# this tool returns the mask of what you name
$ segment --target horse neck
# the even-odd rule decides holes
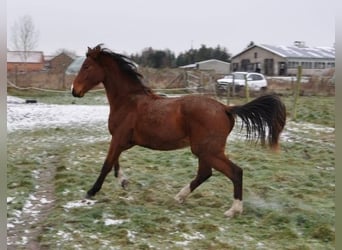
[[[125,105],[125,101],[131,100],[133,96],[142,95],[147,95],[144,86],[140,83],[138,79],[135,79],[123,73],[116,67],[113,66],[106,69],[106,77],[103,83],[107,94],[108,101],[111,107],[116,107],[120,105]]]

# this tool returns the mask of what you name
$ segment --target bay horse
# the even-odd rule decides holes
[[[87,198],[93,197],[101,188],[108,173],[114,168],[114,174],[119,180],[123,188],[128,184],[120,169],[119,157],[122,152],[136,145],[156,150],[174,150],[189,146],[192,152],[198,159],[198,167],[197,176],[175,196],[176,201],[183,203],[189,194],[210,177],[213,169],[222,173],[232,181],[234,190],[234,200],[231,208],[224,213],[228,218],[243,212],[242,196],[243,170],[225,155],[225,147],[228,136],[234,126],[236,117],[240,117],[246,130],[246,139],[253,140],[273,149],[277,149],[279,145],[279,137],[285,125],[286,119],[286,109],[279,97],[275,95],[265,95],[239,106],[227,106],[209,97],[193,95],[171,98],[159,96],[142,83],[143,76],[137,71],[137,67],[127,57],[98,45],[93,48],[88,48],[85,60],[72,84],[72,96],[77,97],[82,97],[91,89],[100,83],[103,83],[110,107],[108,126],[109,131],[112,137],[107,155],[102,167],[100,174],[92,187],[87,193]]]

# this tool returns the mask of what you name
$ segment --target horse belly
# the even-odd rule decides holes
[[[172,150],[182,148],[188,146],[189,146],[189,139],[187,136],[180,134],[172,133],[172,131],[168,131],[164,130],[164,132],[160,131],[149,132],[149,133],[145,131],[144,133],[136,133],[134,136],[134,140],[135,144],[146,147],[151,149],[160,150]]]
[[[162,151],[173,150],[183,148],[189,146],[189,140],[186,138],[181,139],[177,140],[167,140],[169,141],[163,140],[157,140],[156,138],[152,138],[149,140],[144,140],[144,142],[138,145],[148,148],[156,150],[164,150]]]

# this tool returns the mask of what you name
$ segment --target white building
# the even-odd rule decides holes
[[[293,46],[269,45],[264,44],[258,45],[252,45],[241,52],[233,56],[231,60],[232,66],[232,71],[247,71],[260,72],[269,76],[289,76],[297,74],[297,68],[300,64],[302,67],[302,74],[307,76],[316,75],[321,75],[327,72],[333,68],[335,68],[335,47],[307,47],[304,42],[296,41]]]

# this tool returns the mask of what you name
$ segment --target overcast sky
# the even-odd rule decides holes
[[[102,42],[109,48],[116,52],[129,54],[141,52],[144,48],[149,47],[156,49],[169,49],[177,54],[193,48],[198,48],[203,44],[210,48],[219,45],[226,48],[233,55],[240,52],[253,40],[256,44],[292,45],[295,40],[305,41],[308,46],[334,46],[335,38],[335,20],[337,0],[316,1],[312,0],[252,0],[248,1],[238,0],[174,0],[170,1],[156,0],[126,0],[122,1],[108,0],[89,1],[85,0],[7,0],[7,48],[13,49],[10,37],[11,27],[21,16],[30,15],[36,28],[39,32],[39,38],[36,50],[40,50],[47,54],[52,54],[62,48],[74,51],[79,55],[84,55],[88,46],[93,47]]]

